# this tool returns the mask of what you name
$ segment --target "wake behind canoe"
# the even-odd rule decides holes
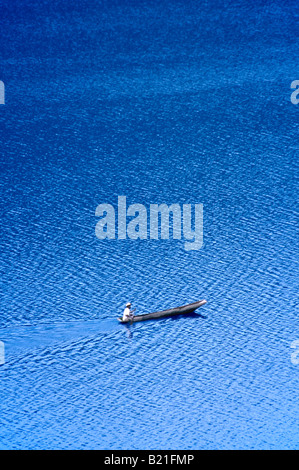
[[[155,319],[172,316],[186,314],[194,312],[198,308],[203,305],[208,301],[202,300],[193,303],[178,307],[146,314],[137,315],[130,319],[123,322],[122,317],[118,317],[118,321],[122,323],[131,323],[153,319]]]

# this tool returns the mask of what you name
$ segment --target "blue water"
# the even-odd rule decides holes
[[[75,1],[1,0],[0,79],[5,83],[5,105],[0,105],[1,173],[1,298],[0,339],[5,344],[5,362],[0,368],[0,449],[299,449],[298,365],[291,362],[291,344],[298,337],[298,108],[290,102],[292,80],[298,80],[298,9],[295,1],[181,1],[85,0]],[[204,204],[204,246],[198,251],[185,251],[183,240],[100,240],[95,237],[96,205],[106,202],[116,207],[118,195],[126,195],[128,204]],[[130,299],[141,314],[206,298],[209,302],[194,315],[140,323],[127,327],[118,323],[116,317]]]

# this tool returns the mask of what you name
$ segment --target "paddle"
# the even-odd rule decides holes
[[[136,310],[136,309],[137,308],[133,309],[130,313],[132,316],[130,324],[132,325],[133,321],[133,319],[134,315],[133,315]]]

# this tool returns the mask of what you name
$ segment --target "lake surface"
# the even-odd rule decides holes
[[[298,337],[298,106],[291,103],[291,81],[298,79],[298,12],[294,1],[255,2],[219,1],[88,1],[60,2],[3,0],[1,4],[1,26],[0,79],[5,83],[5,105],[0,105],[1,153],[1,260],[0,339],[5,345],[5,362],[0,367],[0,449],[299,449],[298,364],[291,360],[292,344]],[[117,208],[118,196],[127,196],[127,204],[168,204],[203,204],[203,248],[187,252],[183,239],[97,239],[95,209],[104,202]],[[181,305],[203,299],[208,301],[195,315],[124,325],[116,321],[130,299],[139,314]]]

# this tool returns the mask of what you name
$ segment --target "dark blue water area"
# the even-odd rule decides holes
[[[298,79],[298,9],[295,1],[202,1],[73,1],[1,0],[0,80],[5,83],[5,105],[0,105],[1,143],[1,261],[0,339],[5,345],[5,362],[0,367],[0,449],[298,449],[299,436],[298,415],[299,365],[291,360],[292,344],[298,337],[298,106],[291,103],[291,82]],[[107,202],[117,209],[118,196],[127,196],[127,205],[138,203],[149,209],[150,204],[203,204],[203,247],[187,252],[184,239],[98,239],[95,235],[97,205]],[[116,320],[129,299],[141,314],[201,300],[208,300],[195,314],[123,326]]]

